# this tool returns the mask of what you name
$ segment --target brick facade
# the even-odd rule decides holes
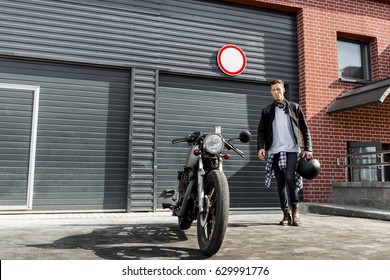
[[[379,141],[390,145],[390,96],[383,103],[331,114],[326,113],[327,109],[337,96],[359,85],[354,83],[341,82],[338,78],[337,37],[359,39],[370,43],[373,81],[378,81],[390,77],[390,4],[386,1],[380,1],[358,0],[354,1],[344,0],[314,1],[290,0],[272,0],[264,1],[248,0],[244,1],[230,0],[233,2],[295,13],[297,16],[298,32],[300,91],[300,102],[305,112],[311,130],[315,157],[320,160],[322,168],[321,175],[314,180],[305,182],[304,201],[309,202],[334,203],[332,183],[346,180],[344,171],[336,166],[336,155],[347,154],[347,141]]]

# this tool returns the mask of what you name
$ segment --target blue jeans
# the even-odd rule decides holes
[[[299,203],[298,190],[296,183],[295,175],[297,162],[297,153],[291,152],[293,153],[286,153],[287,160],[286,165],[286,170],[280,170],[278,163],[279,161],[279,154],[275,154],[273,162],[273,168],[276,180],[280,205],[282,209],[293,207],[297,207]]]

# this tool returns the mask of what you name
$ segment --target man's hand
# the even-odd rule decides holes
[[[261,160],[265,160],[265,154],[266,156],[265,149],[260,149],[258,152],[258,158]]]
[[[302,157],[305,157],[309,160],[313,159],[313,153],[309,151],[305,151],[302,153]]]

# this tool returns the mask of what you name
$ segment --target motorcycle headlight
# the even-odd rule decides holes
[[[208,152],[212,154],[216,154],[220,153],[223,149],[224,145],[224,142],[221,136],[217,134],[210,134],[206,136],[204,140],[204,146],[207,152]]]

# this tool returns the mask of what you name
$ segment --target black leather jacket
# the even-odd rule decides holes
[[[298,104],[293,102],[286,101],[286,112],[290,117],[291,124],[292,126],[295,139],[299,146],[304,148],[304,151],[312,151],[312,146],[310,133],[304,116],[303,112]],[[262,109],[261,118],[258,127],[257,150],[264,149],[267,151],[271,148],[273,140],[273,131],[272,127],[273,121],[275,117],[275,106],[278,106],[274,103]]]

